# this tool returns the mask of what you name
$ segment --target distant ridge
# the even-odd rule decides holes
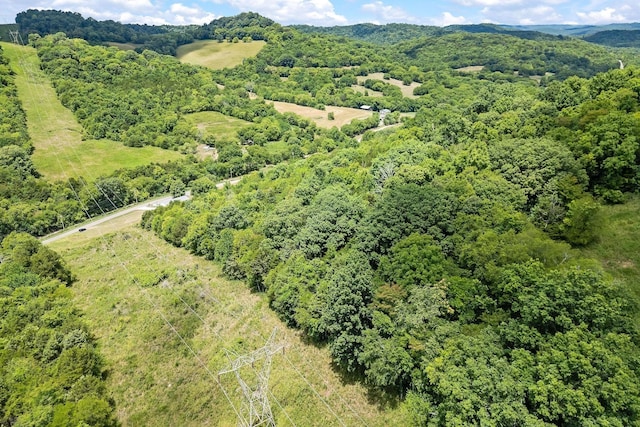
[[[534,31],[555,35],[582,37],[590,36],[603,31],[618,30],[626,31],[633,30],[640,30],[640,23],[618,23],[620,24],[597,25],[570,25],[566,24],[546,25],[501,25],[501,27],[515,30]]]

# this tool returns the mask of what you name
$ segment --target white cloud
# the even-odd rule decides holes
[[[456,25],[469,24],[470,22],[463,16],[455,16],[449,12],[444,12],[441,17],[432,19],[431,22],[433,25],[440,26],[445,27],[443,26]]]
[[[459,0],[456,2],[464,6],[471,7],[493,7],[498,6],[503,7],[513,5],[519,5],[523,3],[523,0]]]
[[[551,6],[540,5],[529,8],[521,8],[510,10],[500,10],[488,8],[483,9],[482,13],[486,21],[502,24],[516,24],[523,25],[546,24],[552,24],[565,22],[567,20]]]
[[[102,0],[99,5],[101,10],[105,10],[119,8],[124,8],[130,10],[145,10],[153,9],[153,6],[150,0]],[[84,9],[93,9],[92,6],[96,6],[94,2],[86,0],[54,0],[51,4],[50,8],[57,9],[63,9],[71,7],[80,7]]]
[[[608,7],[598,11],[584,12],[578,12],[577,15],[583,23],[592,24],[603,24],[615,22],[627,22],[628,20],[624,15],[620,13],[615,9],[611,7]]]
[[[362,5],[361,9],[365,12],[376,16],[378,21],[387,22],[410,22],[416,20],[402,9],[394,6],[386,5],[381,1],[375,1],[373,2]]]
[[[297,23],[312,23],[318,25],[343,25],[347,24],[347,18],[336,13],[333,5],[330,0],[229,0],[225,2],[234,7],[244,11],[249,10],[254,11],[284,24]]]

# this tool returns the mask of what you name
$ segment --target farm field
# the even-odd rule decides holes
[[[372,112],[353,108],[340,107],[334,106],[326,106],[324,111],[310,107],[302,106],[291,103],[276,101],[266,101],[273,104],[274,108],[281,113],[291,112],[314,121],[318,126],[326,128],[339,127],[349,123],[355,119],[363,119],[368,117],[373,114]],[[328,120],[328,114],[334,112],[335,120]]]
[[[82,176],[88,181],[92,181],[102,175],[106,175],[117,169],[142,165],[154,162],[165,162],[178,159],[183,155],[176,152],[153,147],[134,148],[125,146],[118,142],[106,140],[82,140],[82,129],[71,112],[60,103],[50,82],[39,68],[36,51],[30,47],[19,46],[8,43],[0,43],[13,65],[16,73],[16,84],[27,116],[29,133],[36,149],[31,157],[37,169],[46,178],[52,180],[64,180],[69,178]]]
[[[391,79],[384,79],[384,73],[372,73],[365,76],[358,76],[357,79],[359,84],[361,84],[368,79],[381,80],[399,87],[404,97],[415,99],[417,96],[413,94],[413,90],[421,84],[413,81],[410,85],[404,85],[402,81],[397,79],[389,78]]]
[[[191,64],[204,66],[213,69],[221,69],[235,66],[241,64],[243,59],[257,55],[266,43],[263,41],[254,41],[247,43],[242,42],[234,43],[225,42],[221,43],[214,40],[200,40],[189,44],[178,47],[176,56],[180,61]]]
[[[241,393],[234,374],[221,375],[218,383],[218,372],[228,367],[235,355],[246,354],[262,346],[273,330],[277,328],[275,342],[285,347],[273,356],[269,389],[271,405],[277,425],[329,426],[334,425],[364,426],[407,425],[402,408],[369,395],[363,385],[346,383],[332,370],[328,350],[303,343],[299,333],[286,328],[269,308],[265,295],[251,293],[243,283],[222,279],[220,269],[212,263],[170,246],[150,233],[128,223],[129,218],[123,218],[125,229],[90,240],[79,234],[49,245],[64,257],[79,279],[73,286],[75,304],[86,314],[85,320],[97,338],[109,372],[107,382],[115,400],[118,418],[122,425],[172,425],[191,426],[236,424],[241,404]],[[254,374],[248,366],[240,375],[249,376]]]

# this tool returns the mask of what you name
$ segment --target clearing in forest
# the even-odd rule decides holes
[[[142,44],[127,43],[111,42],[106,42],[105,44],[112,47],[115,47],[121,50],[134,50],[137,48],[142,46]]]
[[[484,68],[484,66],[466,66],[468,67],[463,67],[455,69],[453,70],[456,71],[466,73],[470,73],[479,72],[483,70]]]
[[[380,399],[369,393],[362,384],[345,381],[332,369],[328,350],[305,343],[299,332],[287,328],[270,309],[266,295],[250,292],[244,283],[220,278],[220,269],[216,264],[169,245],[151,233],[133,225],[125,226],[120,232],[89,239],[82,232],[49,245],[61,254],[78,278],[72,287],[75,305],[82,310],[91,332],[95,335],[107,366],[107,386],[116,403],[116,414],[122,425],[177,425],[181,426],[236,425],[241,405],[241,391],[233,373],[218,376],[219,371],[229,367],[234,358],[260,348],[273,330],[277,328],[276,342],[285,348],[273,356],[268,396],[277,425],[320,426],[338,425],[365,426],[408,425],[405,413],[393,398]],[[259,360],[254,367],[247,366],[239,372],[244,378],[251,377],[261,366]]]
[[[121,143],[108,140],[82,140],[82,128],[71,111],[64,107],[57,97],[49,79],[40,69],[35,49],[8,43],[0,43],[16,75],[16,84],[21,102],[27,116],[29,134],[35,148],[32,158],[37,170],[49,180],[63,180],[73,177],[83,177],[88,181],[92,181],[102,175],[107,175],[118,169],[138,166],[155,162],[165,162],[178,159],[181,155],[176,152],[153,147],[134,148],[125,146]]]
[[[419,97],[415,95],[414,96],[413,92],[415,88],[420,86],[420,83],[414,82],[413,81],[410,85],[406,85],[400,80],[392,78],[386,79],[384,77],[384,73],[372,73],[365,76],[358,76],[357,79],[359,84],[362,84],[368,79],[380,80],[393,85],[397,86],[401,91],[404,97],[414,99]]]
[[[225,115],[219,112],[205,111],[185,115],[185,120],[191,123],[201,132],[203,136],[211,136],[217,139],[231,139],[235,138],[237,130],[250,125],[251,122]]]
[[[281,113],[291,112],[314,121],[319,126],[325,128],[340,127],[351,122],[355,119],[363,119],[369,117],[374,112],[352,108],[332,106],[326,106],[324,111],[315,108],[284,102],[267,100],[266,102],[273,104],[274,108]],[[333,113],[335,120],[329,120],[329,113]]]
[[[241,64],[244,59],[257,55],[267,42],[262,41],[240,42],[235,43],[229,42],[220,42],[213,40],[200,40],[189,44],[178,47],[176,55],[179,60],[185,63],[204,66],[213,69],[220,69],[233,67]]]

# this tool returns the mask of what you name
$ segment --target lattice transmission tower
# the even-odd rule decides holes
[[[275,342],[276,329],[274,329],[264,346],[250,353],[243,355],[238,355],[228,350],[227,355],[231,361],[231,366],[227,369],[219,371],[218,375],[234,373],[242,391],[244,397],[241,411],[242,415],[239,424],[243,427],[276,426],[268,396],[268,385],[273,355],[285,349]],[[240,374],[242,369],[244,372],[244,376]],[[250,370],[244,368],[251,366]]]

